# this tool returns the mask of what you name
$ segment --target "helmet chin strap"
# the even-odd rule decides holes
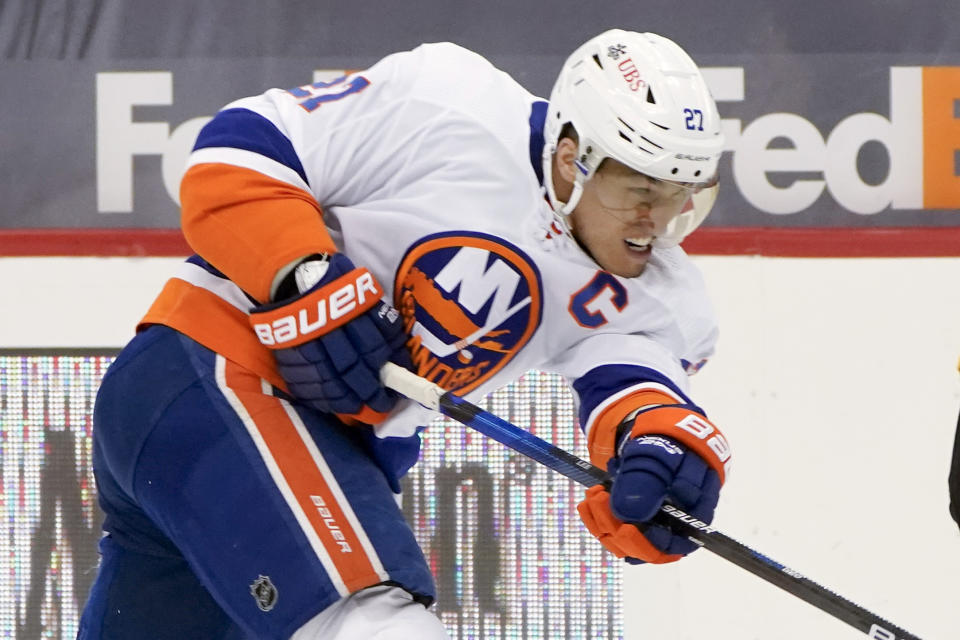
[[[597,261],[587,248],[576,237],[570,224],[570,214],[577,205],[583,193],[583,184],[585,177],[579,171],[576,176],[570,198],[567,202],[560,201],[554,190],[552,178],[552,164],[553,150],[545,147],[543,157],[543,165],[544,185],[548,201],[553,211],[556,223],[567,236],[574,241],[587,256],[596,263]]]
[[[575,180],[570,197],[566,203],[557,202],[558,206],[555,210],[565,217],[570,215],[577,205],[583,194],[583,176],[578,174],[577,178]]]
[[[556,150],[556,145],[545,145],[543,151],[543,165],[544,185],[548,200],[555,214],[556,219],[566,233],[573,238],[573,233],[569,223],[568,218],[579,202],[582,196],[585,177],[579,170],[575,177],[570,198],[565,202],[561,201],[555,192],[552,173],[553,163],[553,157]]]

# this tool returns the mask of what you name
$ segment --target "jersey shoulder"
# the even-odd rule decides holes
[[[563,255],[567,260],[540,260],[550,312],[544,314],[543,343],[552,347],[543,351],[548,359],[545,367],[573,379],[598,366],[612,364],[638,365],[655,369],[678,381],[694,371],[713,354],[718,334],[718,323],[704,280],[697,267],[680,248],[665,249],[657,248],[641,277],[623,278],[574,260],[575,256]]]
[[[650,271],[648,280],[650,294],[660,300],[669,312],[676,327],[683,339],[684,348],[682,355],[683,360],[695,364],[704,360],[713,354],[718,334],[718,322],[713,304],[701,271],[680,246],[655,251],[656,256],[648,267]]]

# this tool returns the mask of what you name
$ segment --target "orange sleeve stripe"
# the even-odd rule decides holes
[[[335,246],[322,221],[322,209],[310,194],[294,186],[250,169],[219,163],[205,163],[193,166],[185,173],[180,190],[182,212],[181,221],[184,234],[192,249],[257,300],[267,301],[273,279],[278,270],[299,258],[314,253],[336,251]]]
[[[637,409],[651,405],[676,404],[678,399],[659,391],[648,389],[640,389],[635,392],[627,395],[605,408],[594,420],[588,436],[588,447],[591,462],[595,465],[605,469],[608,461],[616,452],[616,435],[617,427],[621,424],[628,414]]]

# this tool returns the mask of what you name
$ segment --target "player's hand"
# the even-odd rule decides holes
[[[320,262],[308,265],[323,274],[312,286],[299,280],[304,290],[297,295],[254,308],[249,319],[261,343],[274,351],[279,371],[293,396],[314,409],[371,424],[382,421],[400,398],[397,394],[383,386],[378,371],[388,360],[411,369],[412,364],[405,346],[406,337],[398,311],[382,300],[383,289],[368,270],[356,267],[344,254],[333,254],[325,266]]]
[[[630,562],[666,563],[676,561],[698,548],[695,543],[658,525],[648,525],[643,532],[631,523],[647,523],[656,515],[664,503],[668,502],[704,523],[712,521],[725,474],[724,465],[729,459],[729,451],[721,433],[700,414],[682,406],[658,406],[640,413],[618,447],[618,454],[609,460],[608,468],[612,481],[609,491],[601,485],[593,486],[577,508],[588,529],[608,550]],[[661,435],[668,432],[672,437]]]

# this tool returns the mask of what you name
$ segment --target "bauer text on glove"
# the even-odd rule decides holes
[[[723,434],[694,406],[677,403],[664,395],[664,404],[647,405],[620,425],[616,452],[606,463],[612,482],[609,488],[599,485],[591,488],[577,509],[587,528],[613,553],[630,561],[657,563],[673,562],[696,549],[697,544],[658,525],[648,525],[643,532],[631,523],[647,523],[667,502],[705,523],[711,522],[730,460],[730,451]]]
[[[380,422],[398,401],[398,395],[382,386],[378,371],[388,360],[409,368],[410,362],[404,345],[406,338],[398,312],[382,300],[383,290],[370,271],[357,267],[342,253],[303,262],[295,272],[298,293],[276,302],[254,308],[249,319],[261,343],[273,350],[279,370],[293,396],[313,408],[370,424]]]

